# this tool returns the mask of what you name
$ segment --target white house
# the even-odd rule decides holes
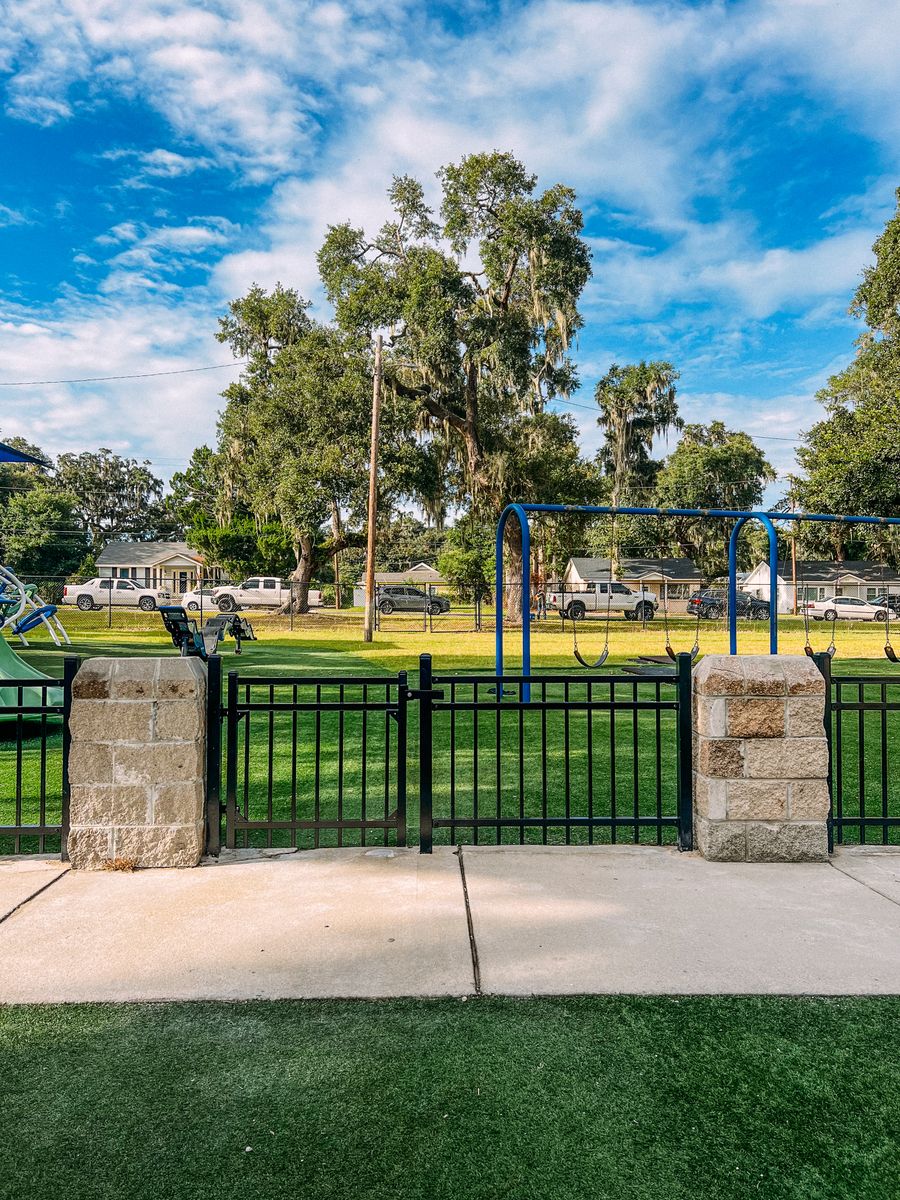
[[[796,590],[798,606],[806,599],[814,600],[843,595],[869,600],[887,592],[900,593],[900,575],[895,568],[871,561],[855,560],[841,563],[826,561],[804,561],[798,559],[796,566]],[[790,559],[779,561],[777,581],[778,612],[793,613],[795,579]],[[763,599],[769,600],[770,586],[768,561],[759,564],[748,573],[741,589]]]
[[[218,568],[207,568],[199,553],[184,542],[172,541],[155,542],[151,541],[141,542],[116,541],[108,544],[96,559],[100,577],[129,578],[150,587],[166,587],[175,594],[181,594],[205,580],[220,578]]]
[[[408,585],[420,587],[427,591],[428,585],[445,585],[446,581],[434,567],[424,562],[420,562],[405,570],[392,572],[384,571],[375,571],[375,577],[376,587],[383,584]],[[353,606],[362,608],[365,604],[365,580],[363,576],[354,586],[353,597]]]
[[[636,590],[641,587],[654,593],[662,604],[672,613],[685,612],[688,598],[702,586],[702,575],[692,560],[685,558],[665,558],[647,559],[627,558],[620,560],[620,570],[616,576],[611,576],[611,560],[607,558],[594,558],[574,557],[569,560],[563,578],[563,587],[575,591],[582,590],[587,583],[608,581],[612,577]]]

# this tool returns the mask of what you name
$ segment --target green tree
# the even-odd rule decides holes
[[[490,595],[493,587],[494,569],[494,537],[491,528],[464,518],[447,532],[445,546],[438,559],[438,569],[444,579],[457,590],[464,601],[486,600]]]
[[[568,395],[578,381],[568,349],[582,322],[576,305],[590,273],[589,251],[581,235],[583,221],[572,191],[559,183],[538,193],[535,178],[510,153],[472,154],[438,172],[442,193],[439,222],[425,202],[422,184],[408,177],[395,178],[389,193],[394,215],[373,238],[347,224],[330,227],[318,256],[320,274],[342,330],[368,336],[377,328],[390,328],[385,358],[385,386],[397,405],[404,405],[406,426],[438,444],[453,463],[444,478],[458,487],[454,502],[493,520],[507,501],[518,497],[528,478],[519,474],[517,448],[528,420],[541,414],[548,399]],[[511,571],[517,572],[521,553],[517,529],[511,525]]]
[[[159,508],[163,491],[162,481],[151,473],[150,462],[121,457],[105,447],[94,452],[60,454],[56,464],[55,481],[58,487],[73,498],[76,515],[90,536],[91,548],[98,552],[108,540],[119,538],[143,540],[152,535],[159,520]]]
[[[604,440],[598,453],[598,463],[610,478],[610,505],[619,506],[630,500],[632,504],[643,504],[649,499],[658,465],[651,456],[654,440],[672,429],[680,429],[683,423],[678,414],[676,395],[677,371],[666,361],[641,362],[622,367],[614,363],[596,386],[594,398],[600,410],[597,420],[603,431]],[[617,565],[620,556],[619,521],[614,519],[611,523],[611,557]]]
[[[799,507],[811,511],[900,516],[900,309],[900,188],[897,210],[874,245],[875,263],[865,269],[863,280],[852,301],[851,312],[864,318],[867,327],[857,340],[854,362],[833,377],[817,395],[827,414],[806,433],[796,456],[803,473],[792,482],[792,494]],[[798,536],[805,553],[822,553],[828,548],[840,560],[865,554],[867,547],[880,551],[880,533],[834,523],[829,525],[803,525]]]
[[[2,561],[18,574],[58,577],[69,575],[84,557],[88,546],[88,539],[78,520],[74,497],[42,481],[27,489],[13,493],[0,508],[0,542]]]
[[[657,475],[654,503],[661,507],[750,509],[760,505],[766,484],[776,479],[775,472],[763,453],[748,434],[727,429],[722,421],[713,421],[709,425],[691,424],[685,426],[680,441]],[[694,558],[707,579],[714,579],[727,571],[727,529],[723,523],[689,518],[671,518],[669,522],[670,538],[679,553]]]
[[[298,294],[279,285],[270,295],[254,285],[246,297],[234,301],[219,328],[218,339],[229,344],[236,355],[249,358],[240,380],[223,393],[227,403],[219,424],[219,467],[222,485],[233,499],[231,507],[242,506],[260,528],[277,522],[293,555],[294,603],[301,612],[308,609],[308,590],[315,569],[330,560],[347,544],[342,513],[361,504],[366,481],[367,437],[371,388],[366,340],[310,320],[307,303]]]

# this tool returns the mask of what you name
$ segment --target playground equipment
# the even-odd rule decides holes
[[[56,615],[56,607],[44,603],[33,586],[24,584],[7,568],[0,565],[0,629],[9,629],[27,646],[25,634],[42,625],[47,629],[55,645],[70,644],[69,637]],[[38,710],[43,706],[62,704],[62,688],[22,687],[23,681],[30,680],[43,684],[52,678],[21,661],[5,637],[0,636],[0,684],[6,680],[15,681],[15,685],[0,688],[0,721],[18,720],[23,705]]]
[[[528,596],[531,576],[531,546],[529,515],[540,513],[568,513],[609,516],[624,515],[663,517],[679,516],[704,519],[725,519],[734,521],[729,540],[729,569],[727,610],[729,629],[729,654],[737,655],[737,549],[740,532],[749,521],[758,521],[766,529],[769,545],[769,653],[778,654],[778,554],[775,522],[834,522],[857,525],[900,526],[900,517],[889,517],[717,509],[703,509],[512,503],[505,508],[498,522],[495,545],[495,583],[497,602],[495,645],[495,674],[502,677],[504,652],[503,602],[503,549],[506,524],[512,516],[519,522],[522,538],[522,596]],[[522,675],[531,675],[530,622],[526,619],[522,624]],[[671,656],[671,647],[667,645],[667,653]]]
[[[235,654],[241,654],[242,640],[257,640],[252,627],[248,621],[237,614],[225,613],[209,618],[201,630],[194,619],[189,617],[182,606],[167,605],[158,607],[166,630],[170,633],[173,643],[180,651],[182,657],[200,657],[204,662],[215,653],[222,638],[228,634],[235,639]]]
[[[11,633],[18,637],[23,646],[29,645],[25,635],[42,624],[46,629],[57,648],[70,643],[70,639],[57,615],[57,609],[55,605],[45,603],[37,591],[36,585],[23,583],[9,568],[0,565],[0,628],[10,628]]]

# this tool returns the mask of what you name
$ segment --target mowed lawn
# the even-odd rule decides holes
[[[277,1003],[30,1007],[0,1009],[4,1101],[0,1137],[0,1195],[6,1199],[127,1197],[132,1200],[539,1200],[886,1200],[900,1194],[898,1051],[899,999],[603,998]]]
[[[625,704],[621,709],[586,711],[586,684],[551,684],[532,695],[577,706],[543,711],[518,704],[517,689],[507,689],[499,701],[487,682],[476,685],[481,710],[437,711],[434,729],[434,809],[436,817],[515,819],[542,816],[615,818],[616,826],[546,830],[460,826],[454,836],[463,841],[673,842],[676,807],[676,728],[673,684],[635,681],[592,685],[591,699]],[[239,732],[238,804],[250,819],[385,820],[396,811],[399,796],[398,729],[393,718],[376,708],[365,711],[252,712]],[[493,672],[493,632],[465,631],[459,621],[449,630],[423,631],[416,616],[397,617],[366,646],[358,624],[340,623],[326,613],[297,621],[293,632],[285,618],[253,617],[259,637],[236,658],[231,640],[223,644],[223,670],[270,680],[272,686],[240,687],[241,699],[378,705],[388,694],[383,679],[406,669],[411,687],[418,684],[418,654],[429,652],[437,675]],[[842,713],[840,796],[843,815],[888,813],[900,817],[900,712]],[[53,736],[43,767],[36,736],[18,752],[12,740],[15,725],[0,726],[0,824],[13,822],[18,794],[25,823],[39,819],[42,769],[48,821],[58,812],[62,738]],[[175,654],[156,614],[113,612],[113,629],[105,626],[107,613],[64,612],[76,655]],[[900,672],[881,655],[884,628],[856,622],[837,631],[841,650],[858,656],[835,658],[835,674],[863,673],[874,681],[847,698],[881,699],[900,703]],[[610,654],[602,673],[618,673],[631,658],[664,650],[665,632],[659,619],[645,629],[620,620],[610,623]],[[585,674],[571,658],[571,634],[553,620],[535,625],[533,660],[536,674],[565,673],[579,681]],[[418,707],[411,702],[407,734],[407,804],[410,841],[418,835]],[[22,657],[50,674],[61,673],[62,652],[37,639]],[[741,652],[767,651],[767,629],[759,622],[744,622],[740,631]],[[782,650],[801,654],[804,638],[803,622],[785,617],[780,629]],[[724,652],[727,634],[721,622],[702,622],[700,632],[703,652]],[[252,845],[292,845],[291,830],[242,832],[240,842]],[[602,646],[605,622],[588,621],[580,629],[581,645],[591,655]],[[671,620],[670,637],[675,648],[688,649],[697,631],[694,621]],[[360,834],[320,830],[318,845],[358,844]],[[517,669],[519,631],[507,630],[507,670]],[[474,683],[456,688],[454,698],[467,706],[477,698]],[[322,685],[279,685],[288,675],[323,680]],[[296,834],[297,845],[315,845],[317,835],[307,829]],[[394,837],[376,828],[365,835],[368,845]],[[339,685],[347,675],[373,680],[370,684]],[[814,637],[824,645],[831,631],[814,625]],[[668,825],[641,826],[639,820],[662,816]],[[435,842],[449,842],[453,834],[437,829]],[[39,849],[36,839],[25,838],[19,849]],[[888,833],[889,841],[900,842],[899,826]],[[869,831],[868,841],[881,841],[881,831]],[[13,849],[7,837],[0,852]],[[846,841],[859,838],[848,828]]]

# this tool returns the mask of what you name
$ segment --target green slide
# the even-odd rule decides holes
[[[43,682],[51,678],[22,661],[5,638],[0,634],[0,721],[7,721],[15,719],[16,713],[8,710],[13,709],[20,703],[28,706],[61,705],[63,700],[63,692],[61,687],[47,688],[45,700],[43,690],[38,687],[25,687],[22,692],[22,701],[18,699],[19,693],[18,688],[6,687],[1,686],[4,680],[24,681],[30,679]],[[40,719],[36,715],[23,718],[33,720]],[[48,719],[59,719],[53,713]]]

